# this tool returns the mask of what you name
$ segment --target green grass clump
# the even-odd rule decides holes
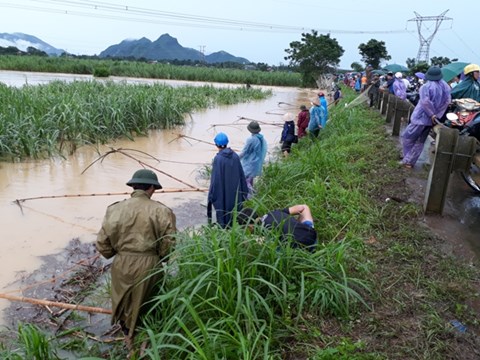
[[[17,344],[14,349],[7,349],[5,345],[0,345],[0,358],[7,360],[35,360],[39,359],[46,360],[53,360],[60,359],[46,334],[36,326],[31,324],[19,324],[18,329],[18,335]]]
[[[362,301],[360,293],[366,290],[365,283],[348,275],[345,268],[345,259],[349,246],[347,242],[333,242],[323,246],[313,254],[300,250],[293,249],[278,242],[278,234],[260,231],[256,236],[246,234],[242,227],[235,226],[227,232],[218,228],[204,228],[199,232],[182,238],[171,267],[163,270],[174,274],[164,285],[160,295],[155,297],[151,316],[147,321],[148,327],[146,331],[152,346],[148,354],[161,354],[161,358],[188,358],[194,355],[204,359],[261,358],[265,354],[276,354],[289,333],[287,329],[303,324],[305,318],[329,315],[344,317]]]

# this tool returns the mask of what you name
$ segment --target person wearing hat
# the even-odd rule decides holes
[[[312,106],[310,109],[310,119],[309,124],[307,129],[310,137],[314,138],[318,137],[319,133],[322,128],[322,123],[326,123],[325,118],[325,112],[322,106],[321,106],[318,98],[316,98],[311,101]]]
[[[111,269],[111,280],[112,324],[119,323],[126,337],[127,346],[131,348],[133,341],[134,332],[140,316],[148,310],[146,304],[150,298],[154,294],[155,286],[162,278],[161,263],[167,261],[168,255],[175,244],[176,222],[176,217],[172,210],[160,202],[150,199],[155,191],[162,188],[154,172],[147,169],[142,169],[135,172],[132,177],[126,184],[133,188],[130,198],[125,200],[114,203],[108,207],[96,240],[96,248],[106,259],[114,257]]]
[[[254,178],[261,175],[263,166],[267,151],[267,143],[262,134],[260,134],[261,128],[257,121],[251,121],[247,127],[248,131],[252,134],[248,138],[240,154],[239,155],[245,176],[248,188],[249,197],[253,195],[253,188]]]
[[[282,153],[286,156],[291,152],[291,145],[299,139],[295,135],[295,124],[294,120],[295,120],[293,113],[287,113],[283,115],[284,124],[282,132],[280,141],[282,144],[281,149]]]
[[[407,168],[413,168],[422,152],[424,147],[424,144],[432,128],[443,115],[451,101],[450,88],[446,82],[442,78],[442,73],[440,68],[436,66],[432,66],[428,70],[425,76],[426,83],[420,87],[419,94],[419,101],[412,114],[410,122],[402,135],[402,143],[403,157],[402,164]]]
[[[320,105],[324,108],[325,112],[325,122],[329,121],[328,120],[328,103],[323,92],[319,92],[318,94]]]
[[[469,98],[473,99],[478,102],[480,102],[480,85],[478,81],[480,76],[480,66],[476,64],[468,64],[464,69],[465,78],[454,87],[451,91],[451,95],[452,99],[456,99]]]
[[[212,219],[212,205],[215,209],[216,215],[216,220],[219,226],[226,228],[230,226],[232,222],[232,213],[236,208],[237,212],[241,207],[242,203],[247,199],[248,192],[248,188],[245,176],[240,159],[237,153],[227,146],[229,141],[226,134],[221,132],[215,136],[214,141],[218,151],[213,160],[210,183],[208,194],[207,213],[208,222],[211,223]]]
[[[396,74],[395,72],[395,78],[392,87],[395,95],[403,100],[406,100],[406,87],[404,82],[403,81],[403,76],[401,72],[397,72]]]
[[[394,94],[393,85],[395,80],[393,72],[389,71],[386,75],[386,82],[383,84],[381,88],[387,91],[392,94]]]
[[[305,105],[301,105],[300,107],[300,111],[297,116],[297,118],[298,138],[303,138],[306,134],[306,129],[307,129],[310,118],[310,114],[306,106]]]
[[[367,93],[369,98],[369,107],[372,107],[377,104],[379,96],[380,80],[380,78],[378,74],[373,74],[371,81],[370,86]]]

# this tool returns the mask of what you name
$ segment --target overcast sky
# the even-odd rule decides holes
[[[480,63],[480,32],[477,26],[480,4],[479,0],[404,0],[400,1],[360,0],[336,0],[332,1],[310,0],[245,0],[239,1],[217,0],[169,0],[165,1],[129,0],[78,1],[44,0],[0,0],[0,33],[20,32],[35,36],[55,47],[76,54],[94,55],[123,40],[145,37],[153,41],[166,32],[176,38],[181,45],[209,53],[224,50],[236,56],[244,57],[253,62],[262,62],[274,65],[285,63],[286,50],[291,42],[301,40],[301,33],[316,29],[323,34],[329,32],[345,50],[340,63],[341,68],[349,68],[352,62],[361,60],[357,46],[371,39],[383,40],[392,59],[387,63],[399,63],[405,65],[406,58],[416,58],[420,44],[416,21],[407,21],[416,18],[415,12],[422,16],[438,16],[448,10],[444,16],[453,19],[443,21],[431,44],[429,57],[444,56],[466,62]],[[435,21],[423,21],[422,36],[427,40],[435,28]]]

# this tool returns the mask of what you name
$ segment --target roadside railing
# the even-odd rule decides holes
[[[377,103],[377,107],[380,111],[382,115],[385,115],[386,123],[392,123],[392,136],[399,136],[402,125],[402,123],[407,123],[414,109],[414,105],[407,100],[403,100],[393,94],[391,94],[386,91],[380,91]]]
[[[471,166],[473,160],[474,163],[480,162],[480,156],[475,150],[479,147],[478,142],[474,137],[468,136],[460,136],[458,130],[449,128],[439,124],[435,129],[436,136],[435,147],[435,155],[429,173],[423,207],[425,213],[433,213],[442,214],[445,205],[450,178],[453,172],[468,172]],[[399,136],[403,124],[407,125],[415,107],[411,103],[385,91],[380,91],[376,107],[385,118],[387,123],[392,123],[392,136]]]

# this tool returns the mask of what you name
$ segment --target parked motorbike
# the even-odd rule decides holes
[[[474,157],[480,158],[480,102],[468,98],[466,99],[455,99],[447,110],[446,114],[442,121],[444,125],[458,130],[461,136],[474,136],[477,140],[477,152]],[[478,165],[473,160],[470,170],[461,174],[466,183],[476,192],[480,193],[480,162]]]
[[[416,84],[411,84],[407,89],[407,94],[406,92],[407,98],[408,102],[409,100],[415,107],[418,103],[419,99],[418,85]]]

